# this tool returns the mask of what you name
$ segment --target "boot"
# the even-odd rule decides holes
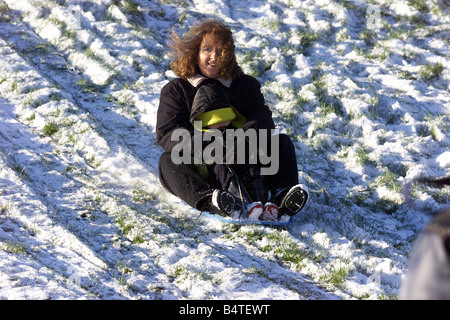
[[[234,218],[236,217],[240,217],[243,209],[241,203],[231,193],[226,190],[216,189],[213,193],[209,204],[207,210],[208,211],[214,214],[217,214],[223,216],[229,216]]]
[[[290,188],[285,194],[282,199],[279,207],[280,215],[287,215],[292,216],[298,213],[303,209],[307,202],[309,197],[308,191],[307,187],[301,184],[299,184]]]

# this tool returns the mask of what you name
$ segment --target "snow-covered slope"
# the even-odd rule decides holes
[[[438,177],[450,175],[449,128],[450,94],[449,10],[441,0],[366,1],[227,0],[0,0],[0,299],[397,299],[412,242],[431,218],[430,213],[448,206],[449,190],[412,185],[410,203],[406,205],[402,191],[405,184],[419,177]],[[161,149],[155,144],[155,124],[160,90],[174,75],[169,69],[166,41],[172,27],[181,34],[200,18],[222,18],[234,31],[238,60],[245,71],[260,80],[265,98],[273,113],[278,127],[296,142],[300,180],[311,188],[311,200],[289,229],[230,225],[207,219],[168,193],[159,185],[157,167]]]

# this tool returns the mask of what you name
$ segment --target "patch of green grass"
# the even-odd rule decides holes
[[[161,5],[162,4],[171,5],[178,7],[183,7],[185,8],[189,6],[189,2],[184,0],[160,0]]]
[[[76,85],[80,86],[84,93],[91,93],[97,95],[101,90],[101,86],[97,85],[91,81],[87,79],[80,78],[77,82]]]
[[[24,120],[29,121],[30,121],[30,122],[34,120],[35,120],[36,116],[36,114],[34,111],[29,117]]]
[[[270,19],[266,22],[266,26],[273,32],[277,32],[279,29],[280,23],[278,19]]]
[[[119,262],[116,267],[118,271],[122,274],[126,274],[131,273],[134,271],[126,265],[125,265],[123,261],[122,260],[120,261]]]
[[[64,29],[63,34],[66,37],[70,39],[75,42],[76,41],[76,37],[77,33],[76,31],[68,30],[69,29]]]
[[[40,99],[35,99],[32,94],[28,94],[23,104],[24,106],[29,107],[37,108],[43,104],[43,101]]]
[[[173,269],[171,273],[171,276],[178,278],[182,276],[182,275],[186,276],[187,272],[188,271],[187,266],[183,265],[176,265]]]
[[[280,246],[279,248],[275,249],[275,253],[282,262],[287,263],[291,263],[300,268],[303,266],[303,260],[310,257],[310,254],[306,251],[301,249],[295,244],[294,244],[289,243],[284,246]]]
[[[51,52],[51,45],[48,43],[42,43],[37,45],[33,48],[34,52],[40,55],[45,55]]]
[[[341,114],[341,110],[340,105],[334,102],[327,103],[321,102],[320,107],[320,111],[323,117],[325,117],[329,114],[333,113],[337,115],[339,115]]]
[[[379,48],[375,48],[372,52],[371,54],[367,54],[367,58],[370,59],[377,59],[382,62],[388,58],[391,54],[391,53],[387,48],[383,47]]]
[[[392,292],[383,292],[378,296],[378,300],[398,300],[398,295],[396,293]]]
[[[18,84],[15,79],[11,84],[11,91],[13,92],[17,90],[18,88]]]
[[[135,14],[140,13],[140,9],[137,3],[131,0],[123,0],[122,3],[123,4],[122,7],[124,10],[130,14]]]
[[[10,22],[11,20],[10,16],[9,16],[11,11],[8,6],[7,4],[1,3],[0,4],[0,22]]]
[[[145,238],[143,234],[140,232],[139,232],[133,237],[132,242],[135,244],[140,244],[145,242]]]
[[[252,244],[256,244],[256,242],[261,240],[265,235],[264,229],[256,228],[247,229],[245,228],[246,229],[241,229],[237,232],[237,236],[239,236],[245,238],[248,243]]]
[[[130,218],[124,213],[120,213],[116,219],[116,222],[119,226],[122,232],[123,236],[127,236],[134,244],[140,244],[145,242],[145,236],[142,229],[139,225],[134,225],[131,221],[130,223]]]
[[[129,223],[128,224],[127,217],[124,213],[117,218],[116,223],[119,224],[120,227],[123,235],[126,235],[130,233],[133,228],[133,225]]]
[[[265,272],[261,269],[253,266],[254,267],[246,268],[242,269],[242,272],[248,274],[256,274],[265,277],[267,276]]]
[[[84,54],[88,57],[99,62],[101,61],[101,58],[97,56],[95,52],[90,48],[86,48],[84,51]]]
[[[431,128],[431,135],[433,139],[433,140],[438,141],[439,141],[439,135],[438,131],[439,129],[435,126],[437,125],[432,125]]]
[[[7,203],[3,203],[5,204],[1,204],[0,207],[0,214],[7,214],[8,210],[9,212],[10,205]]]
[[[420,78],[424,80],[424,81],[428,81],[439,78],[443,70],[443,65],[441,63],[437,63],[433,64],[426,64],[420,67],[419,74]]]
[[[425,0],[408,0],[409,5],[415,8],[420,12],[422,13],[426,13],[429,12],[429,8]]]
[[[60,28],[66,28],[67,26],[67,24],[63,21],[56,17],[52,17],[54,16],[48,18],[48,21],[54,24]]]
[[[385,172],[375,180],[377,184],[386,186],[388,189],[394,192],[399,193],[401,190],[401,186],[397,181],[399,177],[395,174],[388,170],[385,170]]]
[[[18,173],[21,178],[26,180],[30,180],[28,175],[25,170],[25,167],[23,167],[20,165],[16,163],[11,167],[14,171]]]
[[[326,89],[326,83],[325,76],[319,65],[317,67],[316,73],[313,77],[314,90],[314,94],[317,98],[322,116],[326,117],[329,113],[334,113],[338,116],[343,116],[342,105],[339,100],[332,96],[329,96]]]
[[[14,241],[6,241],[8,242],[4,242],[0,245],[0,249],[10,253],[27,253],[28,249],[28,247],[24,244]]]
[[[356,160],[358,164],[362,165],[362,166],[371,164],[372,165],[376,165],[375,161],[371,159],[370,158],[365,148],[364,147],[360,147],[356,154],[357,158],[357,160]]]
[[[340,199],[340,201],[349,206],[353,205],[354,204],[361,207],[362,206],[366,205],[365,204],[366,199],[370,196],[370,193],[366,192],[358,192],[356,193],[351,195],[344,198]]]
[[[98,161],[97,162],[96,157],[94,154],[90,154],[92,155],[88,156],[86,160],[88,164],[94,168],[98,168],[101,164],[100,161]]]
[[[266,71],[266,66],[267,68],[268,64],[263,62],[261,58],[262,58],[262,54],[253,50],[249,50],[247,51],[246,51],[242,59],[242,66],[247,67],[247,73],[253,77],[258,78]]]
[[[443,204],[448,204],[448,202],[450,198],[450,192],[449,188],[444,188],[437,190],[432,193],[431,194],[432,198],[438,203]]]
[[[387,214],[392,214],[398,210],[400,205],[396,202],[388,199],[381,198],[370,205],[371,210],[374,212],[378,212],[382,211],[386,213]]]
[[[218,284],[221,282],[217,279],[214,279],[214,276],[205,271],[197,270],[190,269],[187,265],[177,265],[173,267],[173,268],[169,273],[170,276],[176,279],[175,281],[178,282],[182,282],[186,280],[187,279],[192,279],[204,281],[214,281],[212,282]]]
[[[342,285],[345,281],[349,274],[349,269],[344,266],[340,265],[340,266],[336,268],[334,266],[332,269],[328,274],[320,276],[318,281],[330,283],[335,286],[338,287]]]
[[[156,200],[158,198],[155,195],[140,189],[136,189],[134,190],[133,191],[133,195],[132,199],[134,202],[143,203],[151,202]]]
[[[49,137],[53,135],[58,132],[59,128],[57,124],[53,122],[50,122],[45,125],[42,130],[44,135]]]
[[[319,34],[314,32],[310,32],[310,31],[305,30],[301,32],[300,33],[299,35],[301,39],[300,41],[302,48],[305,49],[309,48],[318,38],[319,40]]]
[[[377,39],[377,35],[375,31],[367,29],[363,30],[358,36],[359,39],[364,40],[365,44],[368,45],[373,46],[375,43]]]

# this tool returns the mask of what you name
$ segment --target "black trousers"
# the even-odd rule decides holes
[[[232,173],[229,170],[220,170],[227,167],[223,165],[221,167],[210,165],[210,173],[208,178],[203,178],[193,164],[174,164],[171,158],[171,152],[164,152],[161,156],[159,162],[159,178],[162,186],[170,192],[198,210],[202,210],[216,188],[224,188]],[[270,191],[274,191],[279,188],[290,188],[298,183],[298,169],[294,145],[289,137],[284,134],[279,134],[279,170],[273,175],[268,175],[262,176],[266,189]],[[254,165],[250,166],[243,164],[230,165],[236,173],[240,175],[247,172],[251,175],[257,174],[260,170],[255,170]]]

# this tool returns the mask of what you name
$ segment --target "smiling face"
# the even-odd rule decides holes
[[[221,53],[221,47],[222,43],[216,35],[210,34],[206,34],[201,42],[198,55],[198,59],[197,63],[201,73],[205,76],[209,78],[216,78],[220,75],[220,70],[218,64],[218,59]]]

